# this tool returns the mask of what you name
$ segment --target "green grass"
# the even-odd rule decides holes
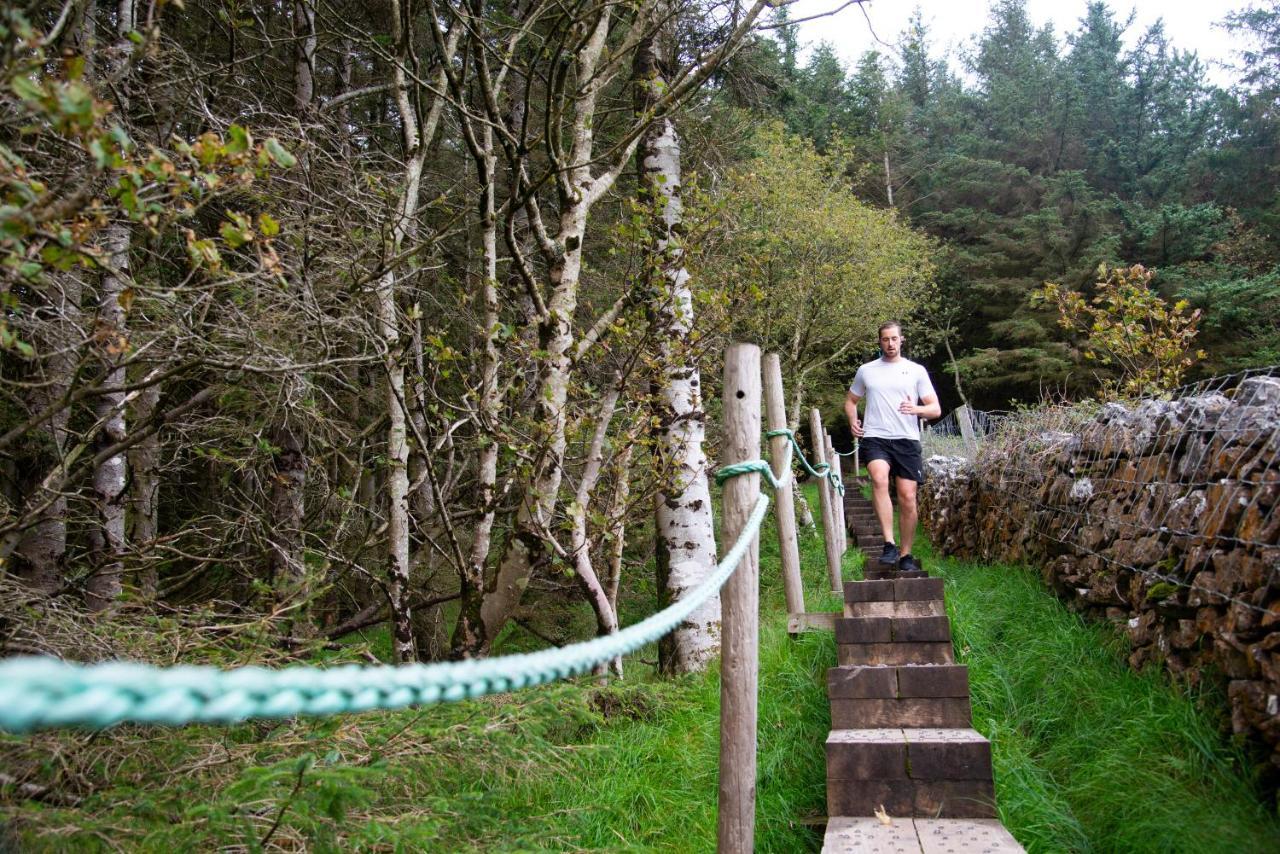
[[[1046,593],[1036,573],[1017,567],[980,565],[934,557],[925,545],[926,568],[947,578],[947,599],[959,661],[969,666],[975,727],[992,740],[1000,818],[1029,851],[1202,852],[1243,852],[1280,850],[1280,821],[1248,778],[1249,757],[1225,738],[1215,709],[1223,708],[1221,697],[1187,697],[1157,672],[1136,673],[1127,666],[1125,641],[1111,626],[1088,623]]]
[[[709,851],[715,847],[719,714],[717,673],[661,680],[644,661],[657,657],[651,648],[628,660],[626,680],[605,686],[586,680],[414,711],[228,727],[124,728],[97,735],[61,732],[21,738],[0,735],[0,769],[83,797],[78,807],[0,800],[0,850],[49,851],[306,850],[319,851]],[[977,567],[934,558],[922,547],[927,566],[946,575],[957,645],[972,671],[976,726],[993,739],[1001,818],[1031,851],[1248,851],[1273,849],[1280,830],[1238,771],[1240,761],[1205,717],[1156,677],[1130,674],[1112,632],[1084,624],[1054,601],[1025,570]],[[759,852],[818,851],[822,841],[816,823],[825,811],[824,741],[830,725],[824,674],[836,657],[829,633],[787,638],[776,542],[770,527],[761,543],[761,671],[756,842]],[[815,534],[800,534],[808,609],[836,610],[840,603],[827,589],[822,542]],[[652,610],[654,590],[647,577],[632,585],[622,610],[628,623]],[[554,616],[588,627],[591,614],[581,608]],[[509,647],[526,646],[530,636],[517,630],[507,637]],[[855,576],[861,557],[850,551],[844,577]]]

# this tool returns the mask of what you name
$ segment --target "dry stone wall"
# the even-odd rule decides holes
[[[1202,679],[1225,680],[1233,728],[1268,747],[1273,771],[1280,771],[1280,494],[1280,378],[1252,376],[1231,390],[1206,392],[1171,401],[1147,401],[1132,407],[1109,403],[1098,410],[1064,409],[1013,419],[982,447],[974,464],[960,458],[932,457],[922,500],[922,514],[935,545],[949,555],[1038,565],[1047,584],[1072,606],[1122,623],[1132,643],[1130,662],[1135,668],[1155,663],[1194,685]]]

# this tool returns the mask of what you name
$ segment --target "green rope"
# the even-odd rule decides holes
[[[845,490],[838,468],[826,463],[820,463],[815,466],[808,461],[798,443],[793,431],[784,428],[769,431],[765,434],[767,438],[782,436],[788,437],[792,452],[799,460],[804,470],[811,476],[821,478],[826,478],[839,495],[843,497]],[[718,477],[716,482],[720,482]],[[777,483],[774,488],[778,488]]]
[[[447,702],[518,689],[575,675],[634,651],[669,633],[719,590],[739,564],[766,513],[770,498],[762,491],[737,541],[706,580],[665,610],[616,633],[555,649],[472,661],[394,666],[343,666],[324,669],[302,666],[273,670],[250,666],[227,671],[207,666],[156,667],[137,663],[110,662],[87,666],[44,657],[22,657],[0,661],[0,730],[18,733],[49,727],[77,726],[101,729],[123,722],[177,725],[194,722],[233,723],[252,718],[281,718],[302,715],[326,715]],[[748,471],[766,474],[771,485],[779,485],[766,463],[758,460],[724,467],[716,475],[717,483]]]

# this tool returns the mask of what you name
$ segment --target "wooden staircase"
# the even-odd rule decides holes
[[[846,520],[867,560],[866,580],[844,583],[844,616],[834,621],[839,665],[827,672],[833,727],[826,742],[828,822],[823,852],[1017,852],[1024,851],[996,818],[990,742],[972,727],[967,667],[955,663],[942,579],[927,577],[927,573],[902,573],[878,563],[883,540],[868,501],[860,496],[846,494]]]

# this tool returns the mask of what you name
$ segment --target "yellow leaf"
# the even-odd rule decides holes
[[[892,826],[892,820],[885,810],[882,803],[873,812],[882,825],[887,826]]]

